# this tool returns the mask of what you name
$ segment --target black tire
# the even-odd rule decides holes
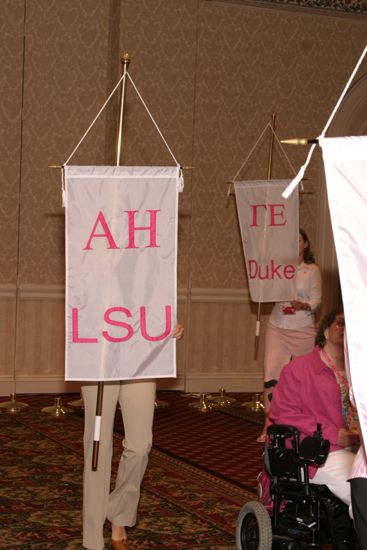
[[[252,501],[245,504],[242,508],[237,519],[236,530],[236,550],[271,550],[272,544],[272,529],[270,517],[265,507],[259,501]]]

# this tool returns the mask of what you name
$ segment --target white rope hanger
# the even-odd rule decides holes
[[[242,164],[239,169],[235,175],[232,179],[232,183],[235,182],[238,176],[249,160],[262,138],[269,126],[271,127],[271,123],[267,123],[265,126],[258,139],[252,148]]]
[[[70,155],[63,165],[64,168],[67,165],[78,149],[98,119],[101,114],[116,91],[125,77],[125,73],[119,80],[105,102],[102,106],[97,114]],[[134,89],[142,103],[153,123],[161,138],[169,152],[175,163],[177,167],[181,167],[180,166],[167,142],[157,124],[153,116],[149,110],[146,104],[129,73],[126,73],[129,79],[132,84]]]
[[[180,182],[180,191],[183,187],[183,182],[182,169],[157,124],[153,116],[149,110],[146,103],[141,95],[129,73],[127,73],[122,75],[106,100],[89,126],[67,159],[62,166],[62,175],[61,179],[62,195],[62,204],[65,205],[65,186],[64,169],[72,158],[102,113],[127,74],[134,89],[142,103],[154,125],[166,147],[178,168],[180,168],[180,172],[179,176]]]
[[[367,52],[367,45],[363,51],[349,79],[327,122],[322,132],[317,140],[324,138],[327,131],[349,88]],[[305,171],[310,161],[317,143],[314,143],[311,147],[308,153],[305,164],[301,166],[300,170],[296,176],[284,191],[281,195],[285,198],[288,198],[293,191],[301,181],[305,173]]]
[[[245,160],[242,164],[230,183],[231,183],[228,188],[227,197],[231,194],[232,185],[236,181],[238,176],[242,170],[248,162],[251,156],[260,142],[264,134],[269,127],[271,130],[279,146],[281,151],[285,157],[292,170],[293,174],[296,174],[296,170],[286,153],[273,127],[271,123],[268,122],[265,126],[259,137],[247,156]]]
[[[65,167],[69,162],[76,152],[81,144],[84,140],[94,125],[112,97],[124,79],[125,77],[125,73],[119,80],[115,86],[105,102],[100,109],[88,128],[87,129],[80,140],[67,159],[62,166]]]
[[[128,72],[127,75],[137,94],[147,112],[153,123],[161,138],[172,157],[177,167],[180,167],[180,165],[177,161],[172,151],[162,133],[154,119],[145,102],[135,84],[132,78]]]

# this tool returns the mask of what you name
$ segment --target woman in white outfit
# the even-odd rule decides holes
[[[282,368],[294,357],[312,352],[316,331],[314,314],[321,302],[322,290],[322,283],[320,270],[315,261],[306,232],[300,228],[299,233],[299,253],[296,284],[297,294],[296,298],[290,302],[279,302],[274,305],[266,330],[265,339],[264,378],[264,385],[263,398],[265,410],[265,421],[262,432],[257,439],[258,442],[264,442],[268,423],[268,413],[270,404],[269,395],[279,378]]]

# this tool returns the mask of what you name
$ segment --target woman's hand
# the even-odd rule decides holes
[[[292,302],[291,300],[291,304],[294,309],[298,311],[302,310],[309,311],[311,308],[309,304],[308,303],[297,300],[293,300]]]
[[[172,333],[172,337],[177,339],[181,339],[184,333],[184,329],[183,325],[179,324],[177,324]]]

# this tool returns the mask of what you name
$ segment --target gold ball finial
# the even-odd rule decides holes
[[[121,55],[121,62],[125,64],[129,64],[131,60],[131,59],[128,53],[127,52],[123,52]]]

